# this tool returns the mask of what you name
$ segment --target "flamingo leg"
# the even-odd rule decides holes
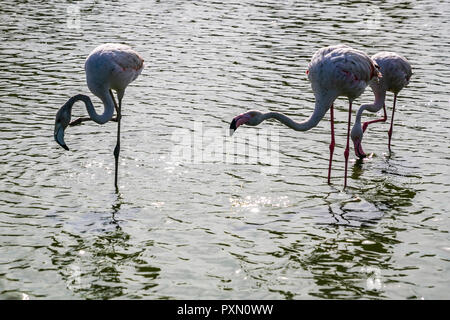
[[[121,99],[119,99],[119,103],[118,107],[117,104],[111,91],[110,92],[111,96],[112,96],[117,113],[118,130],[117,131],[117,142],[114,150],[115,164],[115,178],[114,182],[116,190],[117,192],[118,188],[118,183],[117,185],[118,177],[118,163],[120,151],[120,133],[121,113]]]
[[[394,115],[396,102],[397,94],[394,94],[394,100],[392,113],[391,122],[390,128],[388,132],[388,139],[389,137],[388,143],[388,148],[390,153],[391,151],[391,140],[393,129]]]
[[[331,131],[331,142],[329,146],[330,152],[329,164],[328,175],[328,184],[330,184],[331,173],[332,161],[335,144],[334,127],[334,115],[333,104],[331,104],[330,111]]]
[[[69,126],[73,126],[81,124],[81,123],[86,121],[90,121],[92,119],[89,117],[81,117],[69,123]]]
[[[69,123],[69,126],[75,126],[87,121],[91,121],[93,120],[89,117],[81,117]],[[118,118],[117,117],[113,117],[110,121],[118,122]]]
[[[363,127],[362,128],[364,133],[366,130],[368,125],[373,123],[380,122],[385,122],[387,119],[387,114],[385,104],[383,104],[384,116],[384,117],[379,119],[368,121],[363,123]]]
[[[350,99],[349,104],[349,109],[348,122],[347,139],[346,148],[344,152],[345,162],[345,168],[344,185],[344,189],[347,185],[347,170],[348,166],[349,150],[349,142],[350,132],[351,118],[352,106],[352,102]]]

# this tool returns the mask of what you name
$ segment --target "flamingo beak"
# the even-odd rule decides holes
[[[54,138],[57,143],[63,148],[66,150],[70,150],[69,149],[65,143],[64,138],[64,127],[63,129],[60,125],[59,127],[55,128]]]
[[[238,127],[242,125],[247,123],[251,118],[250,115],[246,114],[242,114],[240,115],[235,117],[232,121],[230,125],[230,136],[233,135],[233,134]]]
[[[237,128],[236,123],[236,118],[234,118],[231,123],[230,126],[230,135],[231,137]]]
[[[354,142],[354,147],[355,153],[358,158],[362,160],[363,159],[367,156],[363,150],[362,148],[361,141],[358,139],[357,138]]]

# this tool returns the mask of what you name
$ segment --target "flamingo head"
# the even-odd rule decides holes
[[[66,128],[69,124],[71,119],[71,110],[72,105],[68,102],[59,109],[56,115],[55,121],[54,134],[54,138],[57,143],[66,150],[70,150],[69,149],[65,143],[64,138],[64,132]]]
[[[352,129],[351,134],[351,138],[354,144],[355,155],[360,159],[362,159],[366,157],[366,155],[363,150],[362,147],[363,132],[360,122],[359,124],[355,124],[355,125]]]
[[[252,126],[255,126],[261,123],[263,119],[262,118],[263,113],[259,111],[255,110],[252,110],[245,113],[239,115],[234,118],[233,119],[230,125],[230,135],[232,135],[237,128],[242,125],[244,124]]]

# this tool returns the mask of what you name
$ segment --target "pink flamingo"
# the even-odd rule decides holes
[[[276,112],[261,113],[260,111],[252,110],[237,116],[233,119],[230,125],[231,135],[240,126],[244,124],[252,126],[259,125],[262,121],[273,118],[279,121],[289,127],[297,131],[307,131],[316,126],[330,108],[331,132],[331,142],[329,146],[330,152],[328,175],[328,183],[330,183],[332,161],[335,144],[334,131],[334,123],[333,102],[340,96],[346,96],[349,100],[348,124],[347,133],[347,145],[344,153],[345,159],[345,172],[344,189],[347,184],[347,171],[349,151],[349,141],[352,105],[352,101],[361,95],[369,83],[374,79],[378,79],[381,75],[378,70],[378,65],[367,55],[363,52],[344,45],[337,45],[319,49],[313,56],[307,70],[308,78],[311,83],[312,88],[316,101],[313,113],[308,120],[301,122],[297,122],[282,113]]]
[[[385,103],[386,91],[394,92],[394,98],[392,114],[390,128],[388,132],[388,148],[391,153],[391,140],[393,128],[394,115],[397,97],[398,93],[406,86],[408,85],[412,72],[411,66],[405,58],[393,52],[380,52],[371,57],[380,66],[380,70],[383,76],[378,82],[372,82],[370,85],[375,97],[374,103],[361,106],[357,113],[355,123],[351,133],[351,137],[354,144],[355,154],[361,159],[366,157],[361,145],[363,134],[366,130],[369,124],[379,122],[385,122],[387,118]],[[372,112],[378,112],[383,107],[384,113],[384,117],[363,123],[361,128],[361,117],[364,110]]]
[[[118,121],[117,142],[114,150],[115,162],[115,186],[117,191],[118,160],[120,151],[120,133],[121,105],[125,90],[128,85],[137,78],[144,68],[144,61],[140,55],[128,46],[120,44],[103,44],[94,49],[87,58],[85,64],[85,69],[87,85],[91,92],[102,100],[104,106],[104,110],[102,114],[97,113],[89,97],[85,95],[79,94],[72,97],[60,108],[56,115],[54,131],[54,139],[60,146],[69,151],[69,149],[64,141],[64,131],[68,125],[76,125],[88,120],[92,120],[100,125],[112,120]],[[77,100],[84,101],[89,117],[83,117],[71,122],[72,107]],[[117,105],[111,90],[116,90],[119,104]],[[114,108],[117,113],[117,118],[113,119]]]

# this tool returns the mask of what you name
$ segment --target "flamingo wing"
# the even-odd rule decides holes
[[[381,77],[378,64],[371,58],[368,55],[361,51],[353,49],[348,50],[341,50],[334,56],[330,58],[336,65],[336,67],[348,77],[352,77],[356,81],[360,80],[367,83],[374,78]]]
[[[112,58],[121,68],[125,69],[132,69],[138,71],[143,69],[144,63],[144,59],[136,52],[127,46],[121,46],[115,49],[112,53]]]
[[[109,43],[98,46],[87,58],[85,65],[88,86],[94,94],[97,87],[101,87],[105,85],[109,88],[113,89],[119,92],[123,92],[127,86],[139,76],[144,67],[144,59],[130,47],[126,45]]]
[[[142,71],[144,67],[144,60],[138,53],[131,49],[131,47],[124,45],[115,46],[115,50],[111,51],[110,54],[111,59],[119,66],[119,70],[115,70],[119,78],[124,78],[123,80],[127,85],[133,81],[139,76]]]
[[[327,90],[336,90],[338,96],[345,96],[354,99],[362,93],[371,80],[381,76],[377,63],[363,52],[344,45],[338,45],[319,49],[313,57],[309,66],[308,76],[313,86],[319,83],[320,87],[327,88]]]

